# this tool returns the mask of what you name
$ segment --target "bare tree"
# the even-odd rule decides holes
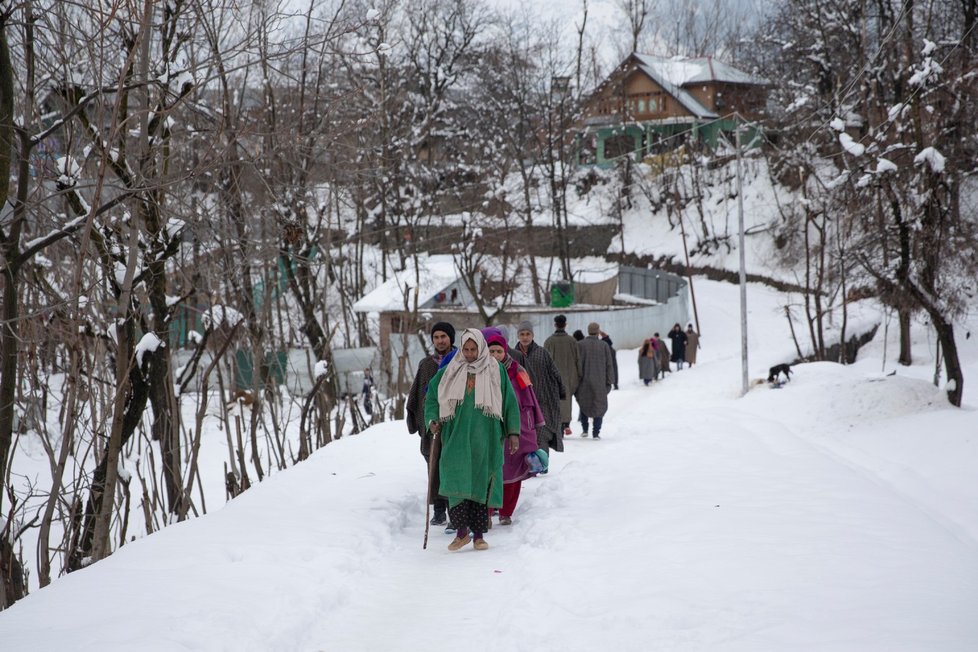
[[[650,15],[655,12],[656,4],[655,0],[618,0],[617,4],[619,9],[625,14],[631,39],[629,52],[621,53],[621,59],[631,53],[640,51],[640,43],[647,26]]]

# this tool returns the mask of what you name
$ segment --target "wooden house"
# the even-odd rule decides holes
[[[637,161],[660,158],[683,147],[705,147],[713,149],[725,138],[730,142],[738,124],[746,124],[742,132],[742,142],[752,139],[759,129],[755,123],[763,117],[769,82],[710,57],[688,59],[659,57],[633,53],[585,100],[577,126],[578,163],[604,165],[626,156],[634,156]]]

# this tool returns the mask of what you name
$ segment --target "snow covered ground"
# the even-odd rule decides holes
[[[965,409],[948,408],[943,393],[925,380],[933,373],[924,329],[915,345],[921,364],[893,372],[894,330],[885,367],[880,343],[871,344],[856,365],[804,364],[782,390],[758,386],[741,399],[737,287],[698,280],[696,288],[703,333],[700,364],[646,388],[637,379],[636,351],[620,351],[621,389],[613,393],[602,441],[567,438],[565,454],[553,454],[550,475],[526,481],[513,525],[488,532],[489,551],[446,551],[450,537],[434,529],[427,550],[422,550],[425,473],[416,440],[399,421],[330,444],[307,461],[254,487],[222,509],[127,545],[102,563],[60,579],[0,614],[0,646],[4,650],[343,650],[636,651],[659,650],[968,651],[978,649],[978,513],[976,392],[967,384]],[[766,377],[768,366],[794,357],[778,294],[751,286],[751,378]],[[966,384],[978,377],[978,338],[962,339]]]

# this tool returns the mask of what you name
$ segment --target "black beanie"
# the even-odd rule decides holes
[[[431,329],[431,335],[433,336],[436,331],[441,331],[448,335],[448,336],[453,346],[455,342],[455,329],[449,322],[436,322]]]

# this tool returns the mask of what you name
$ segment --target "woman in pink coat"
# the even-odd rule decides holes
[[[499,512],[499,525],[508,525],[512,523],[512,516],[518,502],[522,481],[531,475],[529,462],[527,456],[535,453],[538,448],[537,437],[537,427],[544,425],[545,420],[534,391],[528,372],[509,355],[507,342],[498,329],[488,328],[483,331],[491,355],[502,364],[506,371],[517,397],[520,411],[520,445],[515,453],[505,450],[503,470],[503,504]]]

